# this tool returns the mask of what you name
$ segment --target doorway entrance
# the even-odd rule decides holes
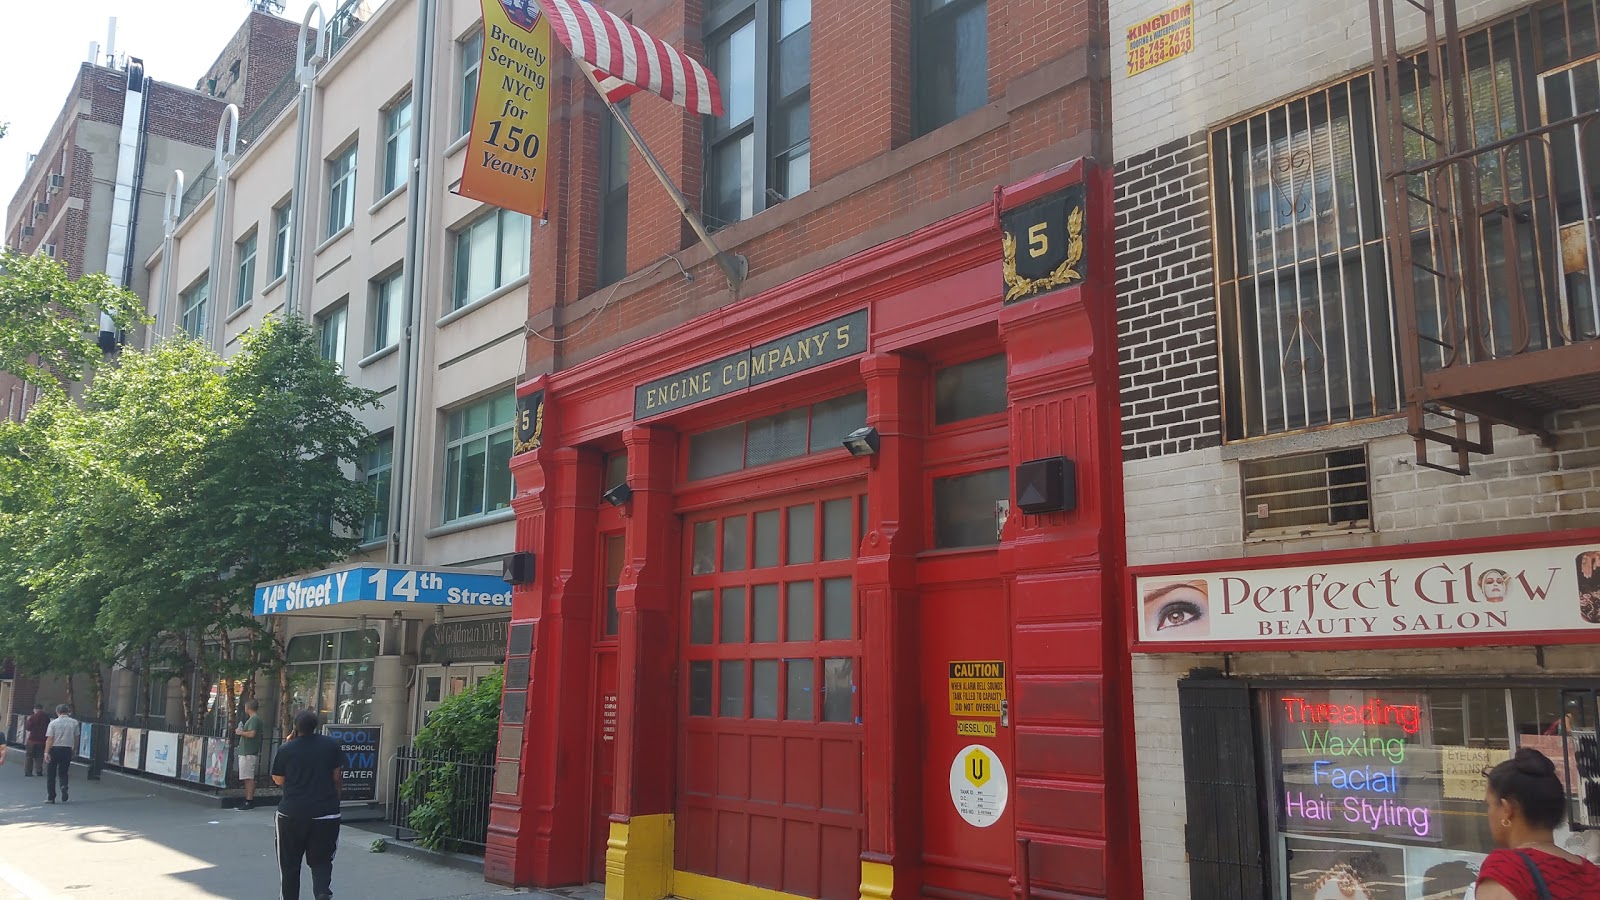
[[[461,693],[470,687],[477,685],[484,678],[498,670],[500,666],[493,664],[456,664],[452,665],[418,665],[417,694],[412,731],[413,735],[423,727],[442,701]]]
[[[860,855],[863,842],[862,747],[858,682],[863,643],[853,577],[867,498],[858,492],[835,488],[688,516],[683,643],[683,716],[676,854],[680,870],[808,897],[859,897]]]

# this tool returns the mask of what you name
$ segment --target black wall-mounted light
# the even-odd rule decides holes
[[[624,481],[604,492],[601,496],[605,502],[614,507],[621,507],[630,501],[633,491]]]
[[[1038,514],[1073,511],[1076,504],[1076,487],[1075,466],[1072,460],[1061,455],[1020,463],[1015,470],[1015,492],[1018,508],[1025,514]]]
[[[854,431],[843,439],[842,444],[849,452],[854,457],[872,456],[878,452],[880,444],[879,432],[873,426],[867,426]]]
[[[514,552],[503,558],[502,569],[503,580],[514,585],[532,582],[535,576],[536,560],[535,554],[528,552]]]

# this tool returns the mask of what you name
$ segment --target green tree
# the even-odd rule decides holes
[[[243,678],[261,664],[277,664],[275,645],[253,614],[253,585],[335,562],[352,552],[370,500],[364,488],[343,475],[360,457],[367,434],[355,413],[376,403],[376,394],[353,387],[319,354],[312,330],[298,319],[270,320],[245,335],[240,352],[226,362],[193,340],[169,340],[146,352],[130,350],[88,385],[80,408],[62,397],[43,402],[22,425],[0,426],[0,474],[10,473],[16,481],[0,495],[0,583],[0,652],[21,641],[60,636],[59,651],[72,659],[47,662],[96,672],[107,663],[137,661],[151,676],[181,679],[186,725],[198,728],[207,697],[189,692],[193,679]],[[6,632],[9,623],[19,623],[15,638]]]
[[[417,734],[415,744],[422,757],[401,786],[401,799],[412,807],[407,819],[422,845],[437,850],[451,850],[485,841],[487,832],[487,797],[491,786],[470,775],[492,762],[497,740],[504,675],[498,670],[469,689],[440,703]]]
[[[0,369],[37,384],[54,386],[79,381],[104,358],[96,340],[100,313],[107,313],[120,331],[144,320],[143,304],[137,296],[114,285],[104,274],[90,274],[74,280],[57,260],[41,255],[28,255],[5,249],[0,252]]]

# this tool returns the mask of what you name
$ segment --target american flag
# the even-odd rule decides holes
[[[583,0],[539,0],[549,18],[553,33],[579,63],[592,70],[603,93],[614,103],[640,91],[649,91],[701,115],[723,115],[723,105],[716,79],[705,67],[680,51],[614,15]]]

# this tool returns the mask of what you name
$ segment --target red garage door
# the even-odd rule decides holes
[[[857,898],[863,830],[860,705],[857,689],[861,650],[860,618],[853,579],[866,498],[836,490],[696,514],[688,518],[683,657],[684,732],[677,831],[677,865],[682,870],[809,897]]]

